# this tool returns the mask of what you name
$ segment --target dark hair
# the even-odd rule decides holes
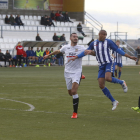
[[[102,30],[101,29],[99,33],[103,32],[101,31],[108,33],[107,32],[107,31],[102,29]]]
[[[76,33],[72,33],[70,36],[70,37],[74,34],[78,34]]]
[[[33,47],[30,48],[33,49]]]

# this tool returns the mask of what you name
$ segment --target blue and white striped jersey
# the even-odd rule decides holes
[[[118,53],[114,51],[113,50],[114,57],[115,55],[114,62],[118,63],[122,63],[122,55],[121,55]],[[119,47],[117,48],[121,50],[124,51],[123,48]]]
[[[113,63],[114,59],[112,56],[111,50],[115,51],[119,48],[118,47],[113,41],[109,39],[105,39],[105,41],[102,41],[96,40],[90,44],[89,48],[86,50],[94,50],[96,53],[96,58],[98,62],[99,66],[104,65],[102,64]]]

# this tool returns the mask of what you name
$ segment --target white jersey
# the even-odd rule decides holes
[[[82,52],[86,50],[87,49],[83,46],[81,45],[71,46],[69,43],[68,45],[64,45],[60,50],[60,52],[65,53],[65,72],[67,73],[71,73],[82,72],[82,58],[79,58],[74,61],[72,61],[68,62],[69,58],[70,60],[71,58],[76,56]]]

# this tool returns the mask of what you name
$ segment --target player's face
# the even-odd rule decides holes
[[[116,42],[116,45],[119,46],[120,44],[120,42]]]
[[[106,39],[107,33],[105,31],[101,31],[99,34],[99,39],[100,41],[104,41]]]
[[[71,38],[70,39],[72,43],[77,43],[78,42],[78,38],[77,34],[72,34]]]

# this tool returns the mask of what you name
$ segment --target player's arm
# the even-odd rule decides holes
[[[60,50],[57,50],[49,54],[44,56],[43,58],[45,59],[51,57],[49,56],[55,55],[60,53]]]
[[[115,51],[121,55],[129,58],[136,61],[137,59],[137,57],[131,56],[126,53],[118,48],[116,44],[112,41],[110,39],[109,44],[110,42],[110,47]]]

